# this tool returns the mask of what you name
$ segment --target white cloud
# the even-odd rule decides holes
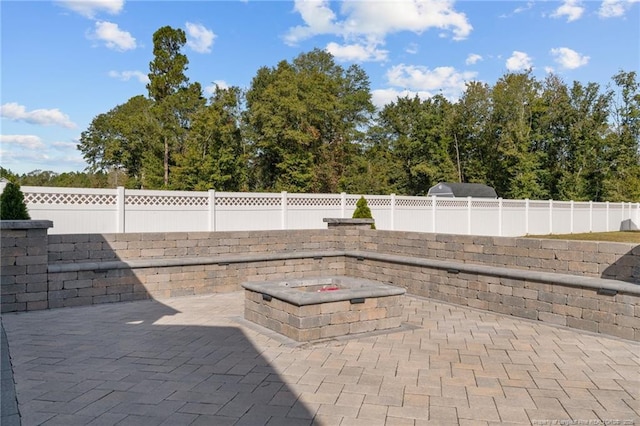
[[[414,54],[418,53],[419,49],[418,45],[415,43],[410,43],[405,49],[406,52],[410,54]]]
[[[187,22],[186,25],[188,39],[187,44],[193,51],[200,53],[207,53],[211,52],[211,47],[216,36],[213,32],[202,25]]]
[[[389,51],[378,49],[375,44],[361,45],[363,44],[352,44],[340,45],[334,42],[330,42],[325,49],[334,56],[338,61],[352,61],[356,62],[375,61],[383,61],[387,59]]]
[[[532,67],[532,60],[526,53],[518,51],[514,51],[511,57],[506,60],[506,66],[509,71],[519,71],[528,69]]]
[[[76,150],[78,146],[78,142],[53,142],[51,145],[54,149],[59,150]]]
[[[56,125],[71,129],[72,129],[78,126],[70,120],[69,116],[56,109],[38,109],[30,111],[27,111],[25,107],[16,103],[7,103],[0,106],[0,117],[9,119],[13,121],[23,121],[31,124],[42,125]]]
[[[554,68],[549,66],[545,66],[547,67],[544,67],[544,71],[548,74],[551,74],[555,72]]]
[[[478,62],[482,60],[483,60],[482,56],[477,54],[469,54],[465,61],[465,64],[470,65],[476,64]]]
[[[32,150],[41,149],[45,147],[41,140],[38,136],[32,135],[0,135],[0,141],[3,144],[17,145],[18,147],[27,149]]]
[[[582,55],[575,51],[571,49],[564,47],[554,48],[550,50],[550,54],[554,57],[555,62],[559,64],[562,68],[567,69],[575,69],[585,65],[589,62],[590,57]]]
[[[345,42],[340,51],[345,57],[352,56],[359,58],[364,56],[363,52],[354,52],[355,46],[366,47],[371,52],[378,52],[378,45],[383,45],[386,36],[393,33],[408,31],[418,34],[433,28],[448,32],[454,40],[466,39],[472,30],[465,14],[456,11],[453,6],[454,0],[404,0],[376,2],[374,7],[370,2],[353,0],[348,0],[341,3],[340,14],[343,19],[339,19],[327,0],[295,0],[294,10],[300,14],[304,24],[289,29],[284,38],[286,44],[293,45],[317,35],[334,35],[342,38]],[[387,55],[378,54],[370,55],[371,60],[376,57],[385,60]],[[332,46],[337,50],[338,44],[334,42]]]
[[[607,18],[620,17],[625,15],[628,10],[634,5],[632,4],[640,1],[640,0],[603,0],[600,7],[598,11],[598,15],[602,18]]]
[[[135,49],[137,46],[135,38],[128,32],[121,30],[117,24],[105,21],[97,21],[95,24],[95,31],[91,36],[104,42],[108,48],[119,51],[123,51]]]
[[[417,96],[421,99],[425,100],[434,96],[434,93],[423,91],[399,90],[391,88],[386,89],[380,89],[372,90],[372,102],[376,108],[382,109],[386,105],[396,101],[399,98],[413,98]]]
[[[451,100],[457,99],[466,88],[466,83],[476,77],[477,73],[456,71],[453,67],[438,67],[432,70],[423,66],[399,64],[390,68],[386,74],[390,88],[374,90],[372,92],[372,100],[375,106],[382,106],[386,103],[393,101],[398,96],[407,96],[412,97],[418,95],[422,100],[440,94]]]
[[[295,0],[294,7],[294,11],[298,12],[301,16],[306,25],[290,28],[284,39],[287,44],[294,45],[300,41],[321,34],[333,34],[341,32],[339,24],[335,23],[336,15],[331,9],[327,0],[310,0],[306,1],[300,0]]]
[[[110,14],[115,15],[122,11],[124,4],[124,0],[59,0],[57,3],[66,8],[88,18],[93,19],[96,14],[103,11]]]
[[[561,18],[565,16],[567,17],[567,22],[571,22],[580,19],[586,9],[581,5],[581,0],[565,0],[561,6],[557,8],[551,16],[555,18]]]
[[[128,81],[133,78],[138,80],[141,83],[146,84],[150,81],[147,74],[140,71],[113,71],[113,70],[108,73],[109,77],[115,78],[124,81]]]
[[[226,81],[222,80],[214,80],[212,84],[204,88],[204,94],[208,96],[211,96],[215,94],[216,88],[219,88],[223,90],[229,88],[230,86]]]

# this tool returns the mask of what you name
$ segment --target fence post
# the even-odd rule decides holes
[[[609,201],[607,201],[606,204],[606,232],[609,232]]]
[[[572,199],[570,202],[570,233],[573,234],[574,232],[574,202]]]
[[[549,234],[553,234],[553,199],[550,199],[549,202]]]
[[[530,205],[530,201],[527,197],[527,199],[525,199],[525,235],[528,235],[529,233],[529,219],[530,221],[529,213]]]
[[[472,204],[472,197],[468,196],[467,199],[467,235],[471,235],[471,220],[472,208],[471,210]]]
[[[394,193],[390,194],[390,203],[391,207],[390,216],[391,225],[390,226],[390,230],[393,231],[395,230],[395,213],[396,199],[396,195],[397,194]]]
[[[126,196],[124,187],[119,186],[116,190],[116,229],[117,233],[125,233],[125,196]]]
[[[436,213],[437,209],[436,208],[437,198],[436,196],[432,196],[431,198],[432,202],[432,232],[435,233],[436,233]]]
[[[498,198],[498,236],[502,236],[503,234],[503,200],[500,196],[500,198]]]
[[[281,195],[281,229],[286,230],[288,225],[287,216],[287,202],[288,204],[287,197],[287,192],[282,190]]]
[[[591,199],[589,202],[589,232],[592,232],[593,230],[593,202]]]
[[[215,190],[208,190],[209,200],[208,198],[209,206],[209,220],[208,229],[211,233],[216,231],[216,197]]]
[[[347,193],[343,192],[341,194],[341,218],[346,218],[346,194]]]

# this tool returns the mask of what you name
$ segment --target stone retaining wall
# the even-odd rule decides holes
[[[598,294],[597,288],[563,283],[562,275],[612,278],[640,285],[640,246],[629,244],[582,242],[520,238],[481,237],[351,229],[271,231],[81,235],[46,235],[46,226],[35,229],[11,229],[3,221],[2,230],[1,312],[22,311],[133,300],[154,297],[166,297],[240,290],[240,283],[248,280],[265,281],[283,278],[305,278],[314,276],[347,275],[390,282],[403,287],[410,293],[467,306],[633,339],[640,340],[640,294],[619,292],[614,295]],[[431,259],[496,267],[496,273],[457,273],[443,269],[384,261],[384,255],[417,259]],[[500,276],[502,268],[559,273],[557,284]],[[378,258],[358,260],[358,256],[344,256],[351,251],[375,253]]]
[[[640,341],[640,287],[632,294],[623,291],[607,294],[601,290],[584,286],[552,284],[524,278],[519,279],[421,266],[368,259],[346,258],[346,271],[347,275],[382,281],[405,288],[407,293],[464,306],[595,332]]]
[[[387,231],[361,230],[360,249],[375,252],[457,261],[503,267],[616,279],[626,281],[640,283],[640,245],[625,243],[559,240],[545,239],[475,236]]]

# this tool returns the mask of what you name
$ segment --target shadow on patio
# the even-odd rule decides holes
[[[181,311],[154,300],[4,315],[3,322],[8,335],[16,380],[16,390],[23,425],[48,424],[162,424],[255,425],[310,424],[313,415],[295,396],[269,362],[260,353],[242,329],[236,326],[232,317],[196,318],[202,326],[193,325],[194,317],[186,321]],[[195,298],[192,303],[201,303],[203,299]]]

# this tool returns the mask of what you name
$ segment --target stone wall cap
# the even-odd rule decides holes
[[[328,223],[352,224],[370,224],[374,223],[374,219],[370,218],[323,218],[323,222]]]
[[[54,223],[50,220],[0,220],[0,229],[5,229],[9,230],[18,229],[39,229],[52,228]]]

